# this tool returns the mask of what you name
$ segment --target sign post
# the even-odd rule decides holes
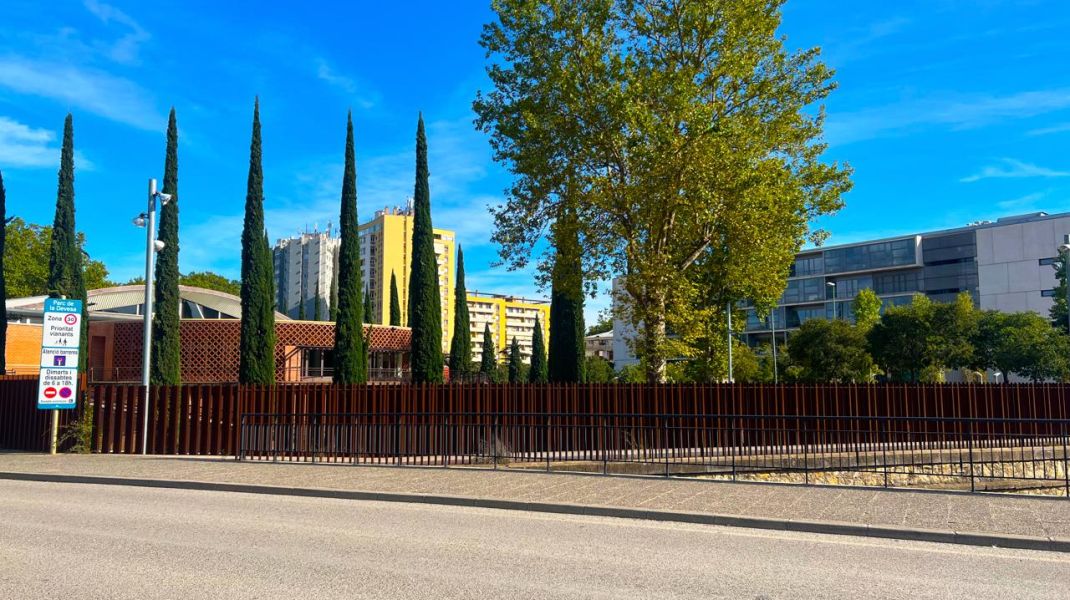
[[[57,298],[47,298],[44,305],[41,355],[37,409],[52,410],[50,453],[56,454],[58,439],[58,409],[72,409],[76,407],[82,310],[82,301]]]

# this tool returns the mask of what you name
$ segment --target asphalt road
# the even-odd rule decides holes
[[[707,526],[435,506],[108,486],[0,481],[0,598],[495,598],[1069,598],[1070,557],[1062,554],[750,530]]]

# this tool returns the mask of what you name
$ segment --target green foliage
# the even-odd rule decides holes
[[[391,326],[401,326],[401,310],[396,278],[394,271],[391,272],[390,289],[390,313],[389,317]]]
[[[375,316],[373,313],[373,305],[371,295],[369,289],[365,289],[363,296],[363,317],[364,323],[371,324],[375,323]]]
[[[874,360],[890,379],[896,381],[932,381],[946,368],[958,368],[967,366],[974,362],[972,341],[977,327],[977,315],[968,293],[962,293],[951,303],[935,303],[924,295],[916,294],[910,304],[888,308],[867,335],[870,351]]]
[[[621,383],[643,383],[647,381],[646,376],[646,367],[640,362],[622,368],[617,372],[616,379]]]
[[[1070,330],[1070,322],[1068,322],[1067,301],[1067,262],[1068,252],[1062,251],[1054,263],[1053,262],[1057,284],[1053,291],[1052,298],[1053,302],[1049,312],[1052,323],[1055,327],[1065,332]]]
[[[93,431],[94,409],[92,404],[82,401],[81,413],[76,419],[68,423],[58,435],[57,445],[62,446],[70,442],[69,452],[79,454],[92,454],[93,440]]]
[[[241,300],[241,334],[239,354],[239,382],[249,384],[272,384],[275,380],[275,347],[274,306],[275,302],[273,257],[264,224],[263,201],[263,175],[261,153],[261,132],[259,116],[259,103],[257,98],[254,109],[247,191],[242,239]]]
[[[520,347],[516,337],[513,337],[510,347],[508,366],[508,379],[509,383],[519,383],[521,380],[521,370],[523,365]]]
[[[6,242],[6,226],[0,229],[0,297],[7,299],[5,268]],[[6,345],[7,321],[6,317],[0,325],[0,374],[6,373]],[[0,223],[6,223],[6,193],[3,182],[2,171],[0,171]]]
[[[497,350],[493,340],[489,324],[487,322],[483,335],[481,354],[480,373],[487,382],[493,382],[497,381]]]
[[[615,376],[612,365],[608,360],[598,356],[587,356],[586,361],[585,373],[587,383],[609,383],[613,381]]]
[[[528,381],[532,383],[546,383],[548,380],[548,369],[542,325],[538,316],[536,316],[533,332],[532,347],[532,354],[528,376]]]
[[[583,315],[584,299],[581,249],[578,236],[578,223],[574,212],[566,207],[553,227],[554,259],[551,276],[551,300],[549,322],[550,336],[549,343],[547,377],[550,382],[580,383],[585,381],[585,345]]]
[[[874,363],[867,349],[867,342],[864,330],[839,319],[835,320],[811,319],[802,324],[798,331],[791,335],[788,342],[793,378],[799,381],[818,383],[860,383],[872,381],[875,372]]]
[[[51,231],[51,241],[49,248],[47,295],[83,300],[79,361],[79,372],[85,372],[87,356],[87,342],[88,308],[82,251],[80,240],[75,227],[73,118],[69,113],[65,120],[54,222]]]
[[[411,370],[413,383],[442,383],[443,376],[442,330],[437,261],[435,253],[428,180],[427,148],[424,124],[421,114],[418,124],[416,144],[416,172],[413,202],[414,207],[411,268],[409,282],[408,312],[409,324],[412,329],[411,340]]]
[[[334,350],[335,360],[333,382],[338,383],[366,383],[368,375],[368,359],[363,331],[363,307],[361,297],[363,287],[359,244],[355,154],[351,112],[347,118],[347,130],[345,152],[345,163],[342,186],[340,216],[341,243],[339,252],[338,285],[338,304]]]
[[[196,287],[218,291],[238,296],[241,294],[241,283],[235,280],[231,280],[212,272],[206,271],[200,272],[192,272],[188,274],[179,276],[179,284],[182,285]]]
[[[322,321],[322,302],[321,298],[317,292],[313,299],[313,321]]]
[[[612,315],[606,312],[600,313],[598,322],[588,327],[586,334],[588,336],[609,332],[613,330],[613,320]]]
[[[992,369],[1001,372],[1005,384],[1011,372],[1035,381],[1054,379],[1066,380],[1070,369],[1070,344],[1066,335],[1051,326],[1046,319],[1034,313],[1002,313],[995,311],[983,311],[978,318],[978,326],[972,341],[975,349],[971,366],[979,370]]]
[[[469,313],[468,309],[463,254],[462,248],[458,247],[457,271],[454,300],[454,328],[450,347],[449,362],[451,380],[464,381],[470,377],[470,370],[472,363],[472,349]]]
[[[864,331],[869,331],[880,319],[881,314],[882,302],[878,295],[871,288],[863,288],[857,294],[852,303],[852,307],[855,319],[855,324]]]
[[[820,62],[818,49],[788,50],[779,34],[781,2],[762,0],[712,0],[705,2],[635,2],[631,0],[556,1],[534,4],[525,0],[498,0],[493,4],[497,19],[484,27],[481,43],[491,60],[486,70],[493,88],[475,98],[477,125],[490,135],[495,158],[512,171],[515,179],[505,204],[495,210],[497,240],[504,263],[523,268],[562,204],[574,206],[579,224],[585,280],[605,279],[610,273],[625,273],[618,316],[629,321],[639,333],[634,349],[643,362],[650,382],[663,379],[666,360],[710,329],[704,324],[731,302],[746,298],[768,308],[781,295],[791,263],[814,219],[841,207],[841,195],[850,187],[848,167],[822,162],[823,111],[815,110],[833,89],[832,71]],[[552,254],[542,257],[543,272],[548,271]]]
[[[154,313],[152,327],[152,350],[150,379],[153,385],[176,385],[181,383],[181,350],[180,333],[181,301],[179,291],[179,232],[178,199],[178,160],[177,156],[178,136],[175,111],[172,107],[169,118],[162,192],[171,195],[171,201],[159,208],[160,214],[158,238],[165,244],[163,249],[157,253],[155,273],[156,277],[154,288]]]

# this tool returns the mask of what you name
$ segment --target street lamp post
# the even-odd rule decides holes
[[[1070,333],[1070,234],[1064,235],[1064,242],[1059,248],[1060,254],[1062,255],[1063,261],[1064,276],[1068,281],[1066,293],[1067,311],[1067,319],[1068,333]]]
[[[732,319],[732,303],[730,302],[726,306],[727,322],[728,361],[728,383],[734,383],[733,364],[733,352]]]
[[[147,444],[150,403],[151,328],[153,309],[154,255],[164,248],[164,243],[155,239],[156,204],[158,199],[165,206],[171,199],[171,195],[157,192],[157,180],[149,179],[147,211],[132,219],[135,226],[146,228],[146,251],[143,322],[143,362],[142,382],[144,391],[142,441],[142,454],[147,454]]]
[[[778,383],[777,351],[776,328],[775,320],[776,310],[775,307],[770,313],[769,320],[770,318],[770,325],[772,336],[772,357],[774,373],[774,384]]]
[[[834,318],[838,319],[840,318],[838,305],[837,298],[837,286],[836,282],[828,281],[826,285],[832,292],[833,298]]]

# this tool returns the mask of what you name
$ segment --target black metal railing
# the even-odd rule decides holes
[[[331,462],[359,464],[500,467],[750,480],[759,480],[1000,491],[1033,490],[1070,496],[1067,449],[1070,444],[1070,421],[1050,419],[935,418],[862,416],[668,415],[552,413],[261,413],[243,414],[240,424],[239,460]]]

